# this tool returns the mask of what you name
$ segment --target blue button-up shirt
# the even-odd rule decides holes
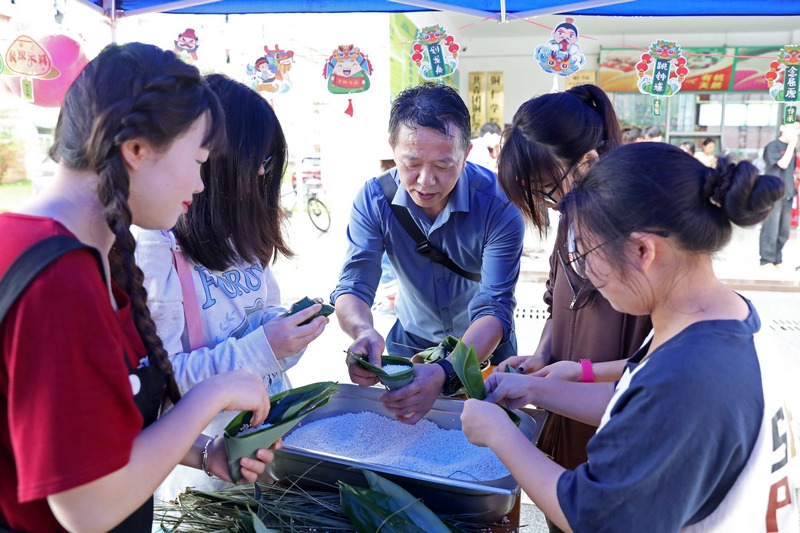
[[[506,340],[513,329],[513,314],[516,303],[514,292],[519,273],[525,227],[521,212],[505,197],[493,172],[468,162],[445,206],[432,223],[399,183],[396,168],[390,171],[399,188],[392,203],[407,207],[416,223],[430,242],[466,271],[481,273],[481,282],[470,281],[416,251],[416,244],[396,218],[376,178],[369,180],[355,199],[347,232],[349,246],[338,284],[331,296],[332,303],[342,294],[354,294],[371,306],[380,280],[382,255],[385,250],[397,276],[398,294],[395,303],[396,316],[406,332],[436,342],[448,335],[461,336],[473,321],[485,315],[493,316],[501,322]]]

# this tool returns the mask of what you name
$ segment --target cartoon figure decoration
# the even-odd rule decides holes
[[[338,46],[327,60],[323,70],[323,75],[328,81],[327,85],[330,93],[337,94],[348,94],[364,92],[370,88],[370,81],[369,77],[372,73],[372,66],[367,56],[361,52],[359,48],[351,44]],[[352,99],[349,99],[345,113],[353,117]]]
[[[197,51],[199,47],[199,38],[195,35],[195,30],[191,28],[188,28],[179,34],[176,40],[174,40],[174,53],[180,58],[189,63],[193,63],[198,60]]]
[[[579,36],[578,28],[574,24],[574,19],[568,17],[562,23],[555,27],[552,33],[552,39],[537,47],[535,51],[535,59],[546,73],[557,74],[565,77],[575,73],[585,65],[586,60],[577,43]]]
[[[294,51],[281,49],[276,43],[274,50],[264,45],[265,55],[258,58],[253,65],[247,65],[246,70],[250,78],[250,85],[254,90],[276,93],[285,93],[291,89],[292,83],[289,75],[294,59]]]
[[[432,81],[444,78],[452,74],[458,68],[458,52],[460,47],[454,40],[453,35],[448,35],[444,27],[437,25],[425,27],[417,31],[416,40],[412,48],[411,57],[418,67],[420,77],[428,81]]]
[[[59,107],[68,88],[88,62],[80,44],[64,34],[45,35],[38,41],[26,35],[21,35],[14,40],[5,52],[4,56],[0,62],[0,73],[4,74],[3,81],[10,91],[20,96],[26,101],[35,105],[46,107]]]
[[[777,60],[770,63],[770,71],[765,74],[770,95],[777,101],[795,104],[800,103],[798,96],[798,83],[800,79],[800,45],[785,45],[779,53]],[[797,105],[792,105],[786,108],[784,116],[784,123],[793,123],[797,121]]]

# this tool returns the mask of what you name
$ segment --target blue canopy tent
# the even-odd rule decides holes
[[[562,0],[372,0],[148,0],[78,0],[114,20],[146,13],[161,12],[187,14],[314,13],[365,12],[407,12],[439,10],[491,18],[499,21],[548,14],[566,14],[590,16],[654,17],[665,16],[778,16],[800,15],[800,3],[796,0],[775,0],[771,2],[755,2],[751,0],[590,0],[575,2],[566,2]]]

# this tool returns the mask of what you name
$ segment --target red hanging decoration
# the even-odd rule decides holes
[[[352,99],[348,97],[348,105],[344,113],[350,116],[351,117],[353,117],[353,108]]]

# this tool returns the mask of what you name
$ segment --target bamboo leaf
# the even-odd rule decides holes
[[[334,382],[319,382],[282,392],[272,397],[270,412],[263,428],[245,435],[238,436],[244,426],[250,423],[253,412],[245,411],[236,416],[225,428],[224,441],[228,457],[229,471],[234,482],[241,480],[240,459],[245,456],[254,457],[258,449],[267,448],[290,430],[308,413],[326,404],[330,398],[338,389],[338,384]]]
[[[294,303],[292,305],[288,311],[286,316],[290,316],[315,304],[319,303],[306,296]],[[334,307],[328,304],[322,303],[322,307],[320,311],[307,320],[298,325],[305,325],[311,322],[315,318],[319,316],[329,316],[335,311]]]
[[[270,530],[266,526],[261,520],[256,513],[251,510],[250,513],[255,533],[270,533]]]
[[[459,340],[454,349],[452,355],[452,363],[455,371],[462,383],[466,389],[468,397],[483,400],[487,397],[483,378],[476,353],[473,346],[467,347],[463,342]]]
[[[374,533],[379,531],[383,533],[426,533],[424,529],[419,528],[407,519],[403,514],[398,512],[390,497],[375,490],[352,486],[345,483],[340,482],[340,500],[342,509],[350,519],[353,525],[359,533]]]
[[[362,470],[368,482],[371,489],[384,494],[390,498],[394,503],[394,509],[403,509],[403,514],[407,516],[412,523],[420,527],[425,531],[429,533],[450,533],[449,528],[420,500],[409,493],[398,485],[384,478],[369,470]]]

